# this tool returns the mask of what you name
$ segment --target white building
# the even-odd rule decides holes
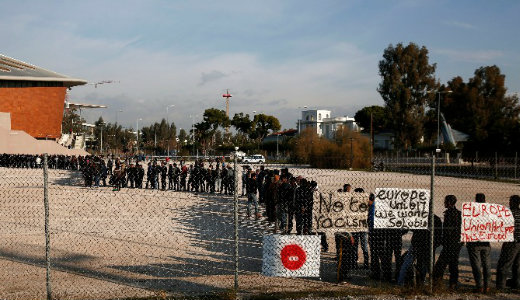
[[[333,139],[335,135],[335,132],[341,128],[346,128],[352,131],[358,132],[362,130],[361,129],[356,122],[354,118],[350,118],[347,116],[343,117],[327,118],[323,120],[323,124],[324,128],[323,135],[329,139]]]
[[[348,116],[340,117],[331,117],[331,110],[309,110],[305,111],[302,111],[302,119],[298,120],[298,132],[310,127],[314,129],[319,136],[324,136],[330,139],[334,138],[335,132],[340,128],[347,128],[353,131],[360,131],[361,129],[356,122],[354,118],[349,118]]]
[[[302,118],[298,122],[298,133],[299,133],[307,128],[313,128],[320,137],[323,133],[323,122],[325,118],[330,118],[332,112],[328,110],[307,110],[302,112]]]

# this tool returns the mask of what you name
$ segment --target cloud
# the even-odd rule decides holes
[[[467,62],[486,62],[491,61],[504,56],[504,52],[500,50],[465,50],[443,49],[433,49],[432,52],[439,55],[446,56],[450,59],[455,60]]]
[[[476,29],[477,27],[471,24],[463,22],[457,21],[444,21],[443,24],[453,27],[462,28],[460,29],[465,29],[469,30]]]
[[[201,75],[201,80],[199,84],[200,87],[208,82],[213,81],[226,77],[227,75],[219,71],[215,70],[212,71],[208,73],[206,73],[203,72]]]

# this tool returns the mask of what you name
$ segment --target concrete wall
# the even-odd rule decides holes
[[[0,128],[7,129],[7,130],[11,130],[11,124],[10,113],[6,113],[0,112]]]
[[[66,87],[30,87],[26,88],[0,88],[0,112],[9,112],[11,115],[11,130],[22,130],[36,138],[58,139],[61,135],[61,126],[63,115]]]

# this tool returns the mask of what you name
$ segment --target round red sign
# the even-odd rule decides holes
[[[294,244],[290,244],[285,246],[281,251],[280,256],[281,256],[281,260],[285,268],[293,271],[298,269],[302,267],[306,260],[306,254],[304,250],[298,245]]]

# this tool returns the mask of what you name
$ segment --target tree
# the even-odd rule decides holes
[[[74,108],[64,109],[64,113],[62,121],[62,133],[82,133],[83,131],[82,127],[82,123],[86,123],[84,122],[86,121],[77,114],[77,110]]]
[[[425,113],[425,107],[426,101],[434,99],[435,95],[427,92],[437,89],[438,85],[434,76],[436,64],[429,64],[428,50],[424,46],[420,48],[415,44],[411,43],[405,47],[400,43],[395,47],[391,45],[384,50],[383,59],[379,63],[379,73],[382,78],[378,91],[384,100],[388,114],[390,124],[396,135],[396,147],[407,148],[417,145],[423,134],[423,125]]]
[[[460,77],[456,77],[448,82],[448,89],[454,91],[441,100],[441,110],[452,127],[470,135],[470,140],[467,146],[468,150],[491,153],[495,151],[518,150],[519,145],[518,138],[520,133],[518,129],[520,120],[520,109],[518,95],[506,95],[505,77],[497,66],[488,66],[477,69],[467,83]]]
[[[387,125],[389,122],[385,108],[381,106],[373,105],[375,106],[369,106],[365,107],[358,111],[356,113],[354,117],[358,125],[362,127],[364,132],[370,132],[371,124],[371,115],[372,117],[372,125],[374,132],[377,132],[386,129]]]
[[[258,114],[254,116],[253,125],[253,129],[251,138],[255,138],[261,140],[266,137],[270,130],[274,132],[280,130],[281,126],[279,121],[276,117],[268,115],[262,114]]]
[[[253,121],[249,119],[249,114],[244,115],[244,113],[238,113],[240,114],[235,114],[232,120],[231,121],[231,125],[233,125],[237,131],[242,133],[246,135],[250,134],[253,128]]]
[[[210,125],[210,128],[214,131],[219,127],[226,128],[230,126],[231,122],[227,116],[225,111],[214,108],[209,108],[211,109],[206,109],[203,116],[203,122],[204,122]]]

